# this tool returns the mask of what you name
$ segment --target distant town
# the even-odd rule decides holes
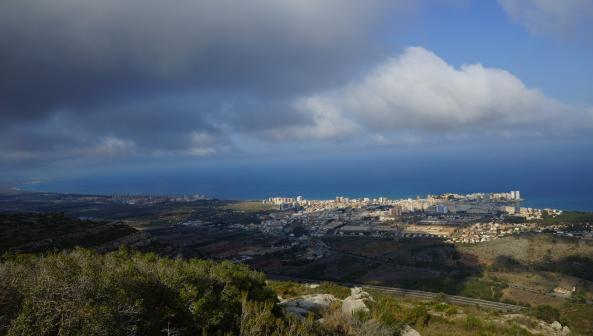
[[[31,192],[14,189],[9,193],[0,195],[0,210],[11,212],[65,212],[82,220],[121,219],[151,234],[153,238],[172,237],[170,242],[192,242],[190,230],[205,231],[210,237],[214,231],[229,236],[240,231],[254,237],[267,237],[266,247],[258,245],[257,252],[263,254],[292,249],[297,246],[306,247],[308,252],[302,257],[317,259],[329,252],[322,239],[345,237],[372,237],[398,240],[413,239],[437,239],[445,243],[475,244],[524,233],[545,233],[588,240],[592,239],[593,223],[586,221],[576,227],[568,227],[563,221],[553,220],[563,214],[563,210],[547,208],[541,209],[520,206],[524,200],[520,191],[463,194],[447,193],[422,197],[394,199],[386,197],[371,198],[367,197],[353,198],[338,196],[333,199],[319,200],[307,199],[303,196],[287,197],[272,197],[258,201],[243,201],[221,200],[205,195],[90,195]],[[250,253],[238,253],[239,260]]]
[[[419,238],[438,237],[452,243],[479,243],[518,233],[551,231],[559,235],[565,234],[559,227],[542,225],[540,220],[546,217],[555,217],[561,214],[563,210],[553,209],[538,209],[520,206],[522,200],[520,191],[461,194],[450,193],[435,195],[429,195],[423,198],[390,199],[386,197],[372,198],[351,198],[338,196],[330,200],[307,200],[303,196],[291,197],[271,197],[262,201],[262,204],[275,207],[278,211],[262,214],[260,223],[236,224],[236,228],[260,231],[271,234],[293,237],[299,236],[299,230],[313,237],[319,237],[331,235],[344,236],[369,236],[403,238]],[[592,239],[590,230],[577,235],[585,239]],[[574,237],[575,232],[565,233]]]

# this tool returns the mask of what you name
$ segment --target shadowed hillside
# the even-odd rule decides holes
[[[120,222],[101,222],[80,220],[61,214],[0,214],[0,252],[10,251],[17,252],[40,252],[57,249],[70,249],[76,246],[95,248],[101,250],[110,250],[115,249],[120,245],[143,245],[148,239],[148,235]]]

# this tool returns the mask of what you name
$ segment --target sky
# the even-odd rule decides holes
[[[359,156],[374,152],[375,158],[396,157],[402,153],[435,151],[442,154],[441,161],[467,162],[501,148],[514,160],[540,160],[558,156],[576,166],[580,157],[593,155],[593,0],[298,0],[178,0],[174,1],[146,0],[2,0],[0,6],[0,183],[11,184],[91,172],[144,171],[166,165],[170,171],[177,167],[253,163],[259,167],[271,162],[281,165],[299,158],[304,166],[308,159],[340,156],[342,162],[355,165]]]

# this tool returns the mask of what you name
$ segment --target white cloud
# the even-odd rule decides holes
[[[206,132],[200,132],[194,131],[191,136],[192,140],[192,144],[189,150],[189,154],[197,156],[202,156],[212,154],[217,151],[212,147],[217,145],[218,139],[213,135]]]
[[[593,2],[590,0],[498,0],[501,5],[511,18],[514,21],[523,25],[532,33],[545,34],[569,38],[592,37],[591,30],[593,30]]]
[[[570,106],[547,97],[537,90],[526,87],[521,80],[505,70],[487,68],[479,64],[464,65],[459,68],[453,67],[433,53],[421,47],[410,47],[401,56],[387,60],[361,79],[340,88],[299,100],[296,104],[300,109],[305,109],[319,122],[312,126],[290,130],[303,135],[316,134],[320,137],[333,137],[339,134],[349,134],[356,130],[367,129],[370,134],[376,133],[390,135],[397,133],[401,135],[412,130],[426,131],[432,134],[447,133],[458,136],[462,133],[494,133],[507,137],[516,134],[541,134],[549,132],[561,132],[593,128],[591,109]]]
[[[102,139],[102,144],[100,145],[106,149],[116,151],[125,150],[134,147],[134,143],[131,141],[122,139],[112,136],[107,136]]]
[[[295,104],[295,110],[299,113],[310,114],[312,125],[306,125],[292,126],[285,129],[277,129],[266,132],[275,138],[284,139],[288,138],[293,139],[316,139],[337,138],[347,135],[357,133],[359,128],[354,121],[344,118],[338,106],[327,104],[313,97],[302,99]]]

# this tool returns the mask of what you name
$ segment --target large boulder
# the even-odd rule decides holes
[[[363,312],[369,312],[369,310],[363,300],[359,299],[353,299],[347,298],[343,301],[342,306],[342,311],[344,314],[351,315],[358,312],[362,311]]]
[[[295,316],[299,318],[306,318],[310,312],[309,310],[303,308],[296,305],[287,305],[285,306],[284,307],[286,312],[291,315]]]
[[[566,326],[562,326],[560,322],[556,321],[552,323],[548,324],[540,321],[540,334],[554,336],[566,336],[570,334],[570,329]]]
[[[361,287],[354,287],[352,288],[351,289],[351,294],[350,298],[355,299],[360,299],[374,301],[370,294],[364,291],[363,290]]]
[[[562,330],[562,325],[557,321],[555,321],[550,325],[554,330],[558,331]]]
[[[363,312],[367,313],[370,311],[366,305],[365,301],[373,301],[372,297],[368,293],[364,291],[359,287],[355,287],[351,289],[351,295],[342,301],[342,312],[347,315],[351,315],[358,312]]]
[[[560,322],[556,321],[550,323],[540,320],[533,319],[521,314],[512,314],[508,315],[504,315],[509,319],[514,319],[522,329],[523,328],[532,334],[546,336],[568,336],[570,333],[570,329],[566,326],[562,326]],[[525,320],[531,321],[536,323],[525,323]]]
[[[323,310],[328,308],[333,302],[340,301],[332,295],[328,294],[313,294],[309,295],[305,295],[295,298],[286,300],[282,300],[278,305],[285,308],[287,312],[300,317],[306,317],[309,313],[320,314]]]
[[[341,302],[341,311],[346,315],[350,316],[355,313],[360,312],[368,313],[369,309],[366,304],[367,302],[374,301],[370,295],[359,287],[351,288],[351,295],[342,301],[329,294],[317,294],[305,295],[290,299],[283,299],[279,297],[280,302],[279,306],[285,309],[289,313],[302,318],[306,317],[310,312],[318,316],[319,316],[335,302]]]

